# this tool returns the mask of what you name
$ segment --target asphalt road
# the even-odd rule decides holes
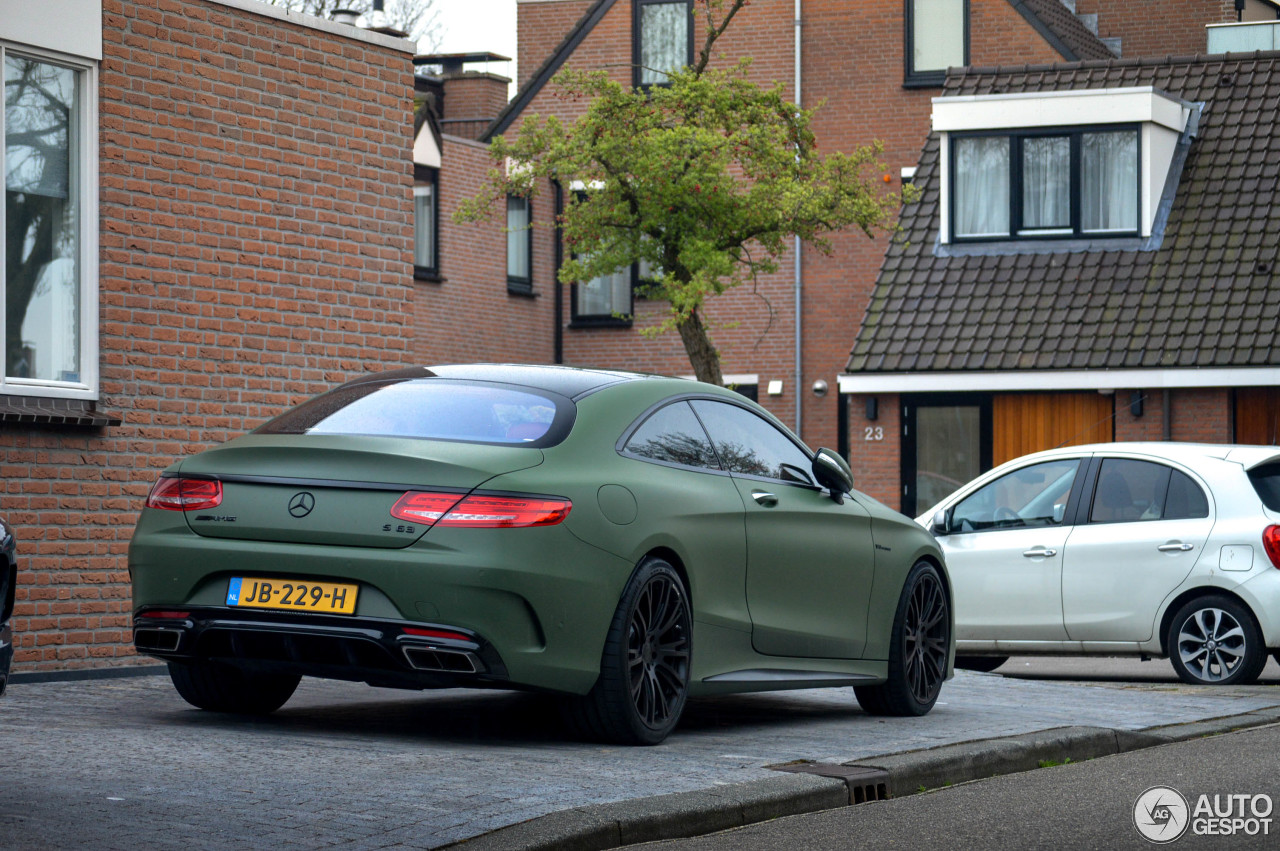
[[[856,848],[1017,851],[1024,849],[1149,849],[1154,844],[1141,836],[1135,823],[1135,805],[1145,791],[1159,785],[1173,788],[1186,799],[1186,809],[1178,810],[1174,795],[1158,791],[1152,801],[1171,805],[1171,821],[1151,821],[1152,810],[1144,805],[1138,817],[1154,835],[1176,849],[1273,849],[1280,846],[1280,780],[1273,756],[1280,751],[1280,724],[965,784],[907,797],[780,819],[701,838],[633,846],[651,851],[792,851],[846,851]],[[1201,795],[1208,796],[1205,805],[1220,808],[1216,816],[1196,815]],[[1230,835],[1196,835],[1209,829],[1238,831]],[[1231,821],[1239,817],[1241,803],[1245,813],[1238,826]],[[1248,796],[1246,800],[1227,800],[1232,795]],[[1171,840],[1185,823],[1187,832]],[[1226,822],[1216,817],[1230,811]]]

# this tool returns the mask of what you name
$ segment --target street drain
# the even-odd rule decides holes
[[[840,779],[845,782],[849,790],[850,804],[859,804],[871,801],[886,800],[890,797],[887,790],[888,772],[883,769],[865,766],[836,764],[800,761],[792,763],[768,766],[770,769],[784,772],[809,774]]]

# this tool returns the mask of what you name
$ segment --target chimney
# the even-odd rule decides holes
[[[465,70],[465,64],[477,62],[510,61],[509,57],[491,53],[465,53],[461,54],[437,54],[414,57],[414,66],[437,65],[442,69],[438,77],[443,92],[438,105],[441,133],[477,140],[507,104],[510,78],[485,71]]]
[[[366,21],[364,28],[370,31],[400,38],[408,38],[408,33],[391,25],[384,11],[385,0],[373,0],[371,10],[366,16]]]

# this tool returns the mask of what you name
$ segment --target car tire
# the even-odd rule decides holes
[[[204,710],[230,713],[264,715],[276,711],[291,697],[300,681],[300,676],[250,674],[230,665],[210,662],[175,663],[171,661],[168,666],[171,679],[180,696],[190,704]]]
[[[620,744],[657,745],[676,727],[686,701],[690,676],[692,620],[687,594],[680,576],[667,561],[652,556],[639,565],[622,595],[606,638],[599,678],[587,696],[569,699],[565,706],[566,721],[582,736],[592,740]]]
[[[958,669],[987,673],[996,670],[1011,658],[1007,656],[956,656],[954,666]]]
[[[1239,602],[1226,596],[1211,594],[1191,600],[1182,606],[1170,621],[1166,639],[1166,649],[1175,672],[1183,682],[1199,685],[1230,685],[1247,684],[1256,681],[1265,665],[1267,655],[1260,630],[1251,612]]]
[[[887,681],[876,686],[856,686],[854,690],[857,701],[869,715],[922,716],[932,710],[947,672],[947,659],[951,645],[951,621],[949,601],[939,571],[931,564],[922,560],[913,567],[904,585],[893,623],[889,652]]]

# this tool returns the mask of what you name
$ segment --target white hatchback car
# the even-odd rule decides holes
[[[1179,678],[1193,684],[1236,684],[1254,681],[1265,666],[1268,650],[1280,661],[1280,447],[1168,443],[1113,443],[1064,448],[1029,455],[1006,463],[968,483],[916,519],[933,532],[944,550],[953,587],[958,666],[991,671],[1012,654],[1083,654],[1168,656]]]

